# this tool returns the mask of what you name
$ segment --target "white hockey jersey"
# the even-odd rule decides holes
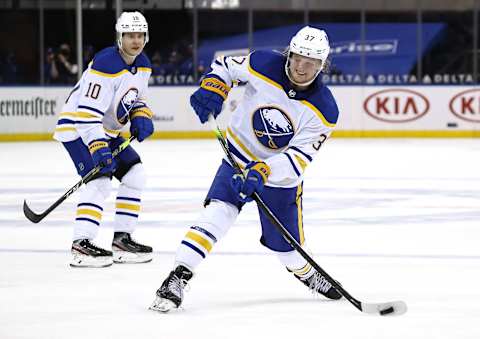
[[[151,65],[147,56],[143,53],[137,56],[133,64],[129,66],[125,63],[116,47],[109,47],[96,54],[79,81],[72,90],[61,110],[53,138],[64,143],[81,137],[86,145],[97,139],[107,139],[117,137],[123,127],[128,121],[128,113],[131,106],[140,102],[145,103],[148,81],[151,74]]]
[[[285,73],[286,56],[272,51],[256,51],[245,57],[219,57],[212,64],[212,72],[208,74],[218,77],[231,87],[234,82],[246,83],[245,93],[240,103],[233,113],[227,131],[227,140],[231,153],[242,168],[250,161],[264,161],[271,167],[271,174],[266,185],[276,187],[296,187],[302,182],[305,169],[312,160],[337,123],[339,112],[334,98],[328,88],[318,79],[305,91],[298,92],[293,89]]]

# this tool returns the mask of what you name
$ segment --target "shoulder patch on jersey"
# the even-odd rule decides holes
[[[114,75],[121,72],[125,69],[125,63],[121,57],[119,52],[116,47],[108,47],[95,54],[91,67],[92,70],[110,75]]]
[[[285,64],[286,60],[284,56],[280,53],[269,50],[259,50],[251,53],[249,57],[249,69],[250,73],[270,83],[276,87],[283,89],[283,85],[285,85],[286,77],[284,69]]]
[[[330,127],[334,127],[338,121],[339,113],[338,107],[334,98],[330,90],[326,86],[322,86],[310,96],[304,100],[301,100],[301,102],[311,109],[322,121],[326,126]]]

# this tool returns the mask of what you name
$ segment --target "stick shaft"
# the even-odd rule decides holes
[[[323,275],[326,280],[341,294],[358,309],[362,311],[361,302],[353,297],[335,280],[316,263],[312,257],[308,254],[288,231],[282,223],[264,202],[259,195],[255,192],[252,197],[260,208],[267,216],[272,223],[282,235],[287,242],[316,270]],[[236,171],[239,174],[243,176],[243,172],[237,162],[236,162],[228,148],[228,145],[215,120],[211,115],[209,121],[218,141],[221,145],[229,161]]]
[[[102,169],[98,165],[91,170],[78,182],[67,191],[57,200],[51,205],[43,212],[38,214],[32,211],[29,207],[26,201],[24,201],[23,210],[25,215],[31,222],[36,223],[40,222],[42,220],[51,212],[61,204],[71,195],[79,189],[82,185],[87,183],[93,179],[98,173]],[[136,137],[132,136],[126,140],[115,149],[112,153],[112,157],[115,157],[126,148],[128,147],[131,141]]]

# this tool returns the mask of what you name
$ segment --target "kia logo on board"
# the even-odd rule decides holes
[[[449,104],[450,111],[457,117],[464,120],[471,122],[480,122],[480,89],[470,89],[459,93],[452,97]]]
[[[367,114],[376,119],[384,122],[395,123],[402,123],[415,120],[423,116],[428,112],[430,105],[428,99],[423,95],[415,91],[407,89],[389,89],[385,90],[379,91],[368,96],[364,102],[364,109]]]

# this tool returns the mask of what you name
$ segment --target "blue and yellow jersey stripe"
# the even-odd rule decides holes
[[[279,89],[283,91],[283,87],[280,84],[266,76],[254,70],[253,67],[252,68],[249,62],[248,68],[249,72],[256,77],[262,80]]]
[[[68,112],[63,112],[59,114],[59,119],[56,126],[55,131],[60,133],[67,132],[76,132],[75,124],[95,124],[102,123],[101,115],[96,112],[82,108],[86,111]],[[116,129],[114,130],[103,127],[105,133],[107,137],[111,138],[115,138],[119,136],[121,132],[121,129]]]
[[[108,73],[99,71],[92,68],[89,71],[90,73],[104,77],[113,78],[118,77],[122,75],[130,73],[130,71],[126,69],[124,69],[118,72],[114,73]],[[148,67],[138,67],[137,70],[137,72],[147,72],[151,73],[152,71],[152,69]]]
[[[303,225],[303,207],[302,202],[303,188],[303,184],[300,184],[297,188],[296,196],[297,214],[297,221],[299,236],[300,240],[299,238],[300,245],[303,245],[305,241]]]
[[[293,146],[291,146],[283,153],[286,155],[290,162],[294,170],[298,176],[301,176],[304,172],[308,164],[312,162],[313,158],[309,155],[297,147]]]
[[[262,161],[258,157],[254,155],[252,151],[247,147],[244,144],[232,129],[229,126],[227,129],[227,142],[230,150],[235,159],[243,170],[247,164],[252,161]]]
[[[308,101],[306,100],[301,100],[300,102],[306,106],[315,113],[317,117],[321,120],[324,125],[328,127],[333,128],[336,126],[336,122],[334,123],[329,122],[325,116],[318,108]]]

